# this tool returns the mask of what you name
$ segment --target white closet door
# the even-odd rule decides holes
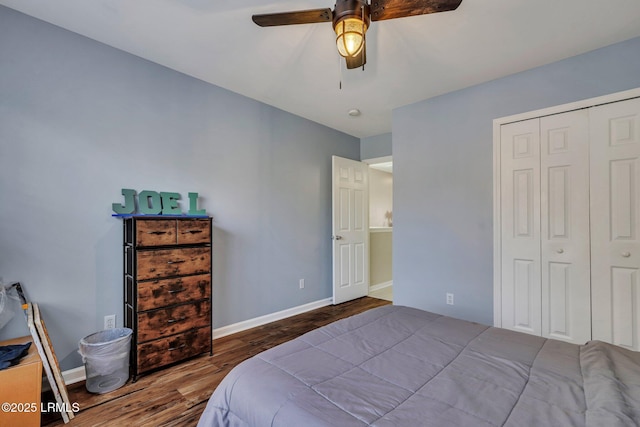
[[[587,109],[540,118],[541,184],[541,256],[542,336],[584,345],[591,338],[590,313],[591,309],[589,227],[589,126]]]
[[[539,120],[533,119],[501,126],[501,217],[502,253],[501,257],[502,297],[502,327],[537,335],[541,335],[540,238],[540,153]]]
[[[640,350],[640,159],[640,98],[590,108],[591,154],[591,180],[592,304],[593,339],[602,340],[635,350]]]

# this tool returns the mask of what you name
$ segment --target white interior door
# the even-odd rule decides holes
[[[540,203],[540,132],[538,118],[501,126],[500,154],[501,158],[501,225],[502,247],[501,261],[502,293],[502,327],[541,336],[541,282]]]
[[[590,244],[589,233],[589,133],[588,110],[579,110],[540,118],[541,176],[541,248],[542,336],[584,345],[591,338]]]
[[[333,304],[337,304],[367,295],[369,286],[368,217],[369,213],[368,200],[368,166],[364,163],[339,157],[332,156],[332,201],[333,277]]]
[[[592,280],[592,316],[593,338],[640,351],[640,155],[640,98],[595,107],[590,109],[591,155],[591,196]]]

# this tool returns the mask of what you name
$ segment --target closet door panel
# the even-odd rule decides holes
[[[640,98],[590,108],[591,156],[591,178],[592,300],[593,339],[602,340],[635,350],[640,350],[640,248]]]
[[[589,209],[589,137],[588,110],[579,110],[540,118],[541,176],[541,264],[542,336],[582,344],[591,339],[590,313],[591,309],[590,292]]]
[[[539,119],[534,119],[501,126],[501,219],[502,253],[501,257],[502,297],[502,327],[532,334],[541,335],[540,250],[540,154]]]

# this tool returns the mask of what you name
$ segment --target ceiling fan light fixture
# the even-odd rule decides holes
[[[355,68],[363,66],[366,61],[365,53],[366,45],[365,35],[370,22],[370,8],[367,0],[336,0],[332,16],[333,28],[336,34],[336,44],[339,54],[346,59],[347,68]]]
[[[252,20],[261,27],[331,22],[336,35],[336,45],[340,54],[345,60],[347,69],[363,68],[367,61],[366,54],[366,32],[371,22],[455,10],[463,0],[374,0],[371,5],[368,0],[335,0],[336,2],[333,10],[327,8],[253,15]]]
[[[359,17],[350,17],[337,22],[334,28],[336,33],[336,43],[338,51],[342,57],[353,57],[359,54],[364,45],[365,37],[367,26]]]

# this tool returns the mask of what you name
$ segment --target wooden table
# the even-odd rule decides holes
[[[21,359],[18,364],[0,371],[0,410],[0,426],[40,426],[41,414],[42,362],[38,354],[36,346],[32,343],[27,355]],[[27,336],[0,342],[0,346],[32,342],[32,336]]]

